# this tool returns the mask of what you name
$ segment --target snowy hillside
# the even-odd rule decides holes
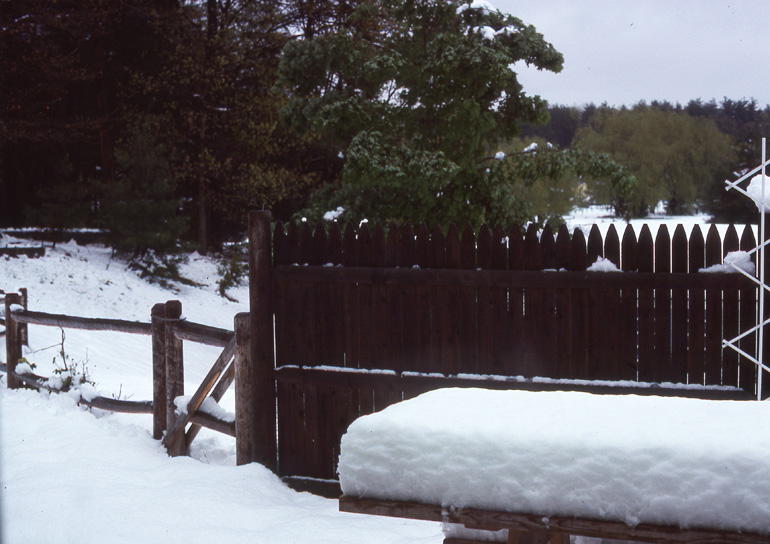
[[[50,397],[29,391],[7,391],[4,375],[0,375],[0,473],[2,484],[2,542],[9,544],[97,543],[172,543],[209,542],[287,544],[302,542],[325,543],[439,544],[443,539],[440,524],[375,518],[337,512],[337,501],[291,491],[261,465],[235,466],[234,439],[204,429],[194,443],[194,458],[168,458],[159,443],[151,439],[152,416],[87,412],[66,396]],[[105,248],[68,243],[49,250],[43,259],[0,258],[0,288],[8,292],[27,286],[30,310],[90,317],[106,317],[148,321],[152,304],[172,299],[182,300],[184,314],[189,320],[231,329],[233,315],[247,309],[248,293],[244,287],[230,292],[241,304],[225,301],[216,293],[216,263],[194,254],[182,273],[205,287],[178,286],[173,292],[143,281]],[[141,400],[152,399],[150,338],[125,334],[65,330],[64,350],[72,360],[84,364],[102,395]],[[30,350],[23,353],[41,375],[49,375],[62,340],[60,329],[30,325]],[[185,344],[185,391],[193,392],[219,353],[216,349]],[[223,400],[224,407],[233,410],[232,390]],[[0,361],[5,359],[4,342],[0,338]]]

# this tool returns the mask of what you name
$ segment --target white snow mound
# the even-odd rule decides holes
[[[527,513],[546,516],[571,516],[627,522],[631,526],[643,523],[770,533],[770,455],[770,435],[766,431],[770,422],[770,403],[557,392],[496,391],[477,389],[444,389],[428,393],[355,420],[342,440],[339,471],[343,493],[350,496]]]
[[[595,272],[620,272],[620,269],[611,261],[602,257],[598,257],[595,263],[590,266],[585,270]]]
[[[770,177],[764,176],[769,179],[764,188],[764,207],[763,205],[763,193],[762,189],[763,185],[762,180],[763,176],[760,173],[752,178],[746,190],[749,196],[755,203],[760,211],[764,208],[764,212],[770,212]]]
[[[720,265],[714,265],[699,270],[699,272],[710,273],[739,273],[740,269],[752,275],[755,273],[755,265],[751,259],[751,255],[745,251],[734,251],[727,254],[724,259],[724,263]]]

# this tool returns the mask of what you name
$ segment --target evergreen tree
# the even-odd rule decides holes
[[[18,225],[25,219],[49,226],[83,226],[93,219],[98,196],[87,183],[92,178],[113,179],[114,144],[122,128],[119,89],[126,80],[128,68],[148,61],[147,53],[153,51],[151,26],[148,22],[156,13],[174,6],[175,0],[116,0],[111,2],[62,0],[55,2],[43,0],[8,0],[0,4],[0,181],[0,219]],[[24,218],[17,213],[23,206],[32,211]],[[62,206],[62,195],[68,195],[71,206]]]
[[[274,4],[245,0],[225,3],[213,2],[184,4],[173,21],[163,20],[164,35],[162,68],[155,73],[137,73],[132,88],[133,118],[154,118],[159,131],[158,137],[172,156],[178,191],[188,204],[184,211],[192,220],[199,250],[204,251],[217,246],[225,239],[243,232],[247,210],[257,208],[272,207],[274,203],[296,194],[313,182],[314,175],[304,160],[304,142],[288,136],[279,124],[277,112],[284,99],[271,91],[280,52],[286,38],[280,13],[276,12]],[[129,159],[143,162],[144,157],[137,156]]]

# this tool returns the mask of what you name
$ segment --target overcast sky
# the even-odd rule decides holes
[[[527,94],[539,94],[552,104],[577,105],[606,102],[611,105],[632,105],[641,101],[663,100],[684,105],[691,99],[711,100],[755,98],[761,108],[770,103],[770,0],[739,0],[733,1],[695,0],[490,0],[498,9],[511,14],[532,25],[565,56],[564,70],[558,74],[519,67],[519,78]]]

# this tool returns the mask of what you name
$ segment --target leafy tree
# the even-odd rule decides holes
[[[616,211],[627,212],[633,215],[644,215],[660,201],[667,202],[667,212],[673,214],[692,213],[708,194],[706,190],[713,179],[723,179],[729,171],[732,156],[731,139],[720,132],[712,120],[692,117],[672,107],[654,107],[641,104],[631,109],[616,110],[604,108],[597,110],[587,126],[577,132],[576,141],[583,149],[608,153],[615,161],[626,166],[640,183],[632,199],[615,199]],[[589,182],[589,191],[598,203],[612,204],[612,188],[602,179]]]
[[[324,206],[344,205],[346,220],[361,218],[418,222],[478,221],[512,218],[495,207],[504,188],[500,185],[501,169],[489,153],[498,141],[516,136],[520,123],[545,120],[545,101],[525,94],[511,66],[520,60],[541,69],[560,71],[563,57],[533,28],[514,17],[484,8],[442,1],[386,1],[358,4],[347,25],[332,32],[288,42],[279,69],[279,85],[291,98],[283,110],[284,117],[295,129],[315,130],[336,145],[345,158],[341,186],[327,189],[313,199],[317,212]]]

